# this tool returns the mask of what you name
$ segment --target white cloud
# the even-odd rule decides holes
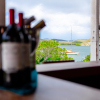
[[[68,14],[61,12],[56,12],[56,13],[52,11],[52,12],[49,10],[45,8],[44,8],[42,4],[39,5],[34,7],[28,12],[24,12],[26,13],[25,15],[29,16],[27,15],[31,16],[32,14],[36,16],[37,20],[44,19],[45,19],[47,25],[45,29],[45,31],[49,32],[49,33],[57,35],[58,34],[66,33],[70,34],[68,33],[70,30],[70,28],[71,26],[76,28],[73,28],[73,31],[77,34],[81,32],[84,34],[86,34],[89,27],[86,26],[90,23],[90,16],[77,14],[74,13]]]
[[[78,13],[73,12],[69,13],[59,11],[58,13],[58,11],[56,12],[55,10],[46,8],[46,6],[41,3],[40,3],[37,5],[33,6],[29,6],[29,5],[28,3],[26,7],[26,5],[18,4],[17,4],[12,1],[13,2],[9,2],[7,5],[7,9],[6,11],[8,11],[8,9],[12,7],[16,8],[16,13],[20,12],[18,11],[23,11],[25,16],[25,17],[29,17],[33,15],[36,17],[36,21],[32,23],[32,27],[33,26],[39,21],[42,19],[44,19],[46,23],[47,26],[46,27],[43,31],[47,32],[47,33],[51,34],[51,36],[55,35],[53,36],[64,34],[70,35],[69,34],[71,30],[71,25],[73,28],[73,33],[77,35],[76,36],[80,35],[81,37],[80,33],[81,34],[87,35],[87,32],[89,35],[90,31],[90,16],[86,14]],[[18,20],[16,17],[16,21]]]
[[[52,13],[47,15],[49,15],[49,20],[47,24],[47,30],[50,31],[51,31],[51,33],[59,34],[66,33],[68,32],[66,31],[69,31],[71,26],[74,27],[72,26],[76,27],[74,26],[80,26],[78,30],[74,29],[75,33],[78,33],[79,29],[81,31],[79,32],[84,31],[85,34],[86,27],[83,27],[86,25],[87,27],[87,25],[90,21],[90,18],[88,16],[84,16],[77,14],[72,13],[72,14],[58,13],[54,14],[56,13]]]

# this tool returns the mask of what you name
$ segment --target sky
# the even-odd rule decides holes
[[[14,8],[15,10],[15,16],[16,24],[18,21],[18,14],[19,12],[23,12],[24,14],[24,18],[28,18],[32,16],[33,16],[37,19],[31,23],[32,28],[35,24],[36,24],[43,19],[45,21],[46,25],[41,31],[40,38],[43,39],[56,39],[71,40],[71,26],[72,28],[72,38],[73,40],[88,39],[90,38],[90,16],[91,0],[6,0],[6,25],[10,24],[9,23],[9,10],[10,8]]]

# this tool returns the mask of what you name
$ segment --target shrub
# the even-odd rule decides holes
[[[81,44],[80,43],[76,43],[76,46],[81,46]]]
[[[88,55],[84,58],[84,60],[79,61],[82,62],[90,61],[90,54]]]
[[[67,52],[66,54],[67,50],[65,48],[61,49],[63,48],[57,47],[59,46],[59,42],[58,41],[50,40],[48,41],[44,41],[40,42],[38,47],[36,51],[36,64],[40,64],[42,61],[46,61],[50,60],[54,61],[67,60],[72,60],[73,58],[67,56]]]

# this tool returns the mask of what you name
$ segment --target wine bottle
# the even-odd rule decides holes
[[[4,74],[4,83],[6,87],[9,87],[18,88],[18,84],[21,82],[19,82],[19,78],[18,75],[19,77],[18,71],[22,69],[21,55],[22,51],[22,38],[19,33],[18,34],[17,28],[14,21],[14,9],[10,9],[9,11],[10,15],[10,24],[7,28],[5,32],[3,33],[2,38],[2,67]]]
[[[22,84],[23,85],[29,83],[31,79],[29,78],[31,78],[30,73],[31,73],[30,66],[30,42],[31,38],[25,30],[24,27],[23,13],[19,13],[19,20],[18,27],[19,35],[20,33],[23,37],[22,51],[22,56],[23,68],[20,72],[20,80]],[[21,78],[22,76],[22,80]]]
[[[33,27],[33,29],[41,29],[46,26],[44,20],[41,20],[40,22]]]
[[[35,17],[33,16],[27,19],[24,19],[24,24],[26,25],[30,25],[31,22],[35,20]]]

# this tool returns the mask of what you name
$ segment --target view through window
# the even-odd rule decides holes
[[[9,13],[9,8],[15,8],[16,10],[16,16],[15,14],[17,24],[18,20],[17,12],[21,11],[24,12],[24,17],[27,18],[28,18],[33,15],[36,19],[31,25],[32,27],[41,20],[43,19],[45,21],[46,25],[46,27],[41,30],[40,41],[39,47],[38,48],[36,52],[36,57],[37,63],[40,63],[45,60],[68,60],[73,59],[76,61],[74,62],[83,61],[87,55],[87,57],[86,61],[89,61],[90,56],[90,12],[91,6],[90,8],[91,2],[91,0],[49,0],[10,0],[6,0],[6,25],[8,25],[9,21],[8,15]]]

